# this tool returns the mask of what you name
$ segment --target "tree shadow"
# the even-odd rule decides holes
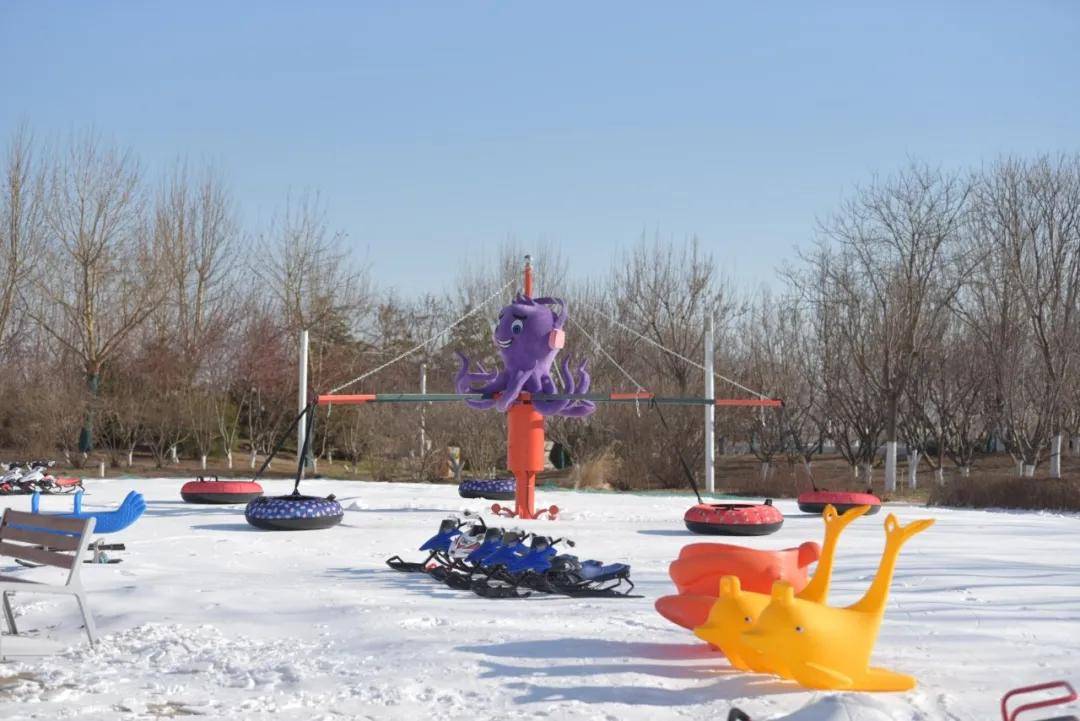
[[[514,641],[497,644],[457,647],[459,651],[501,658],[546,659],[623,658],[638,658],[656,660],[722,659],[721,655],[703,643],[690,643],[684,644],[618,641],[592,638],[563,638],[531,641]]]
[[[738,673],[720,677],[713,683],[696,687],[670,688],[620,684],[612,684],[593,686],[559,687],[525,683],[508,683],[505,687],[523,692],[513,700],[518,704],[565,702],[572,701],[589,704],[611,704],[670,707],[710,704],[719,700],[787,694],[806,693],[796,683],[780,681],[769,677]],[[716,672],[718,676],[726,672],[721,670]]]
[[[684,537],[691,538],[700,536],[687,530],[671,529],[640,529],[635,532],[642,535],[670,537]]]

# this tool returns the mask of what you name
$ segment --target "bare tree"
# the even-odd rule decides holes
[[[154,312],[164,298],[156,251],[144,218],[138,165],[129,153],[105,146],[97,136],[89,133],[71,143],[65,155],[55,162],[50,179],[46,217],[49,240],[41,270],[49,274],[34,285],[47,299],[49,307],[34,318],[45,331],[78,358],[92,396],[97,396],[102,368],[132,332]],[[93,446],[93,413],[89,405],[79,439],[79,449],[86,454]]]
[[[1075,157],[1029,161],[1004,160],[980,176],[976,182],[973,244],[991,249],[981,266],[977,286],[963,298],[962,311],[995,364],[997,398],[1008,447],[1018,459],[1026,475],[1032,475],[1051,436],[1062,432],[1063,403],[1070,375],[1076,371],[1080,351],[1080,159]]]
[[[34,157],[32,138],[26,126],[20,126],[16,131],[7,149],[5,164],[0,170],[3,175],[3,191],[0,197],[0,348],[4,345],[11,330],[11,322],[22,289],[30,279],[30,272],[40,257],[44,242],[44,180]]]
[[[887,181],[874,183],[862,189],[821,227],[824,241],[837,247],[837,254],[824,270],[848,321],[840,325],[852,359],[884,407],[886,454],[885,488],[890,492],[896,485],[897,424],[900,404],[920,353],[939,331],[941,321],[974,266],[973,254],[959,244],[961,232],[967,220],[969,184],[958,176],[914,165]],[[811,264],[819,263],[821,253],[806,257]]]
[[[296,199],[288,198],[284,212],[273,221],[268,232],[257,245],[258,256],[253,260],[252,269],[273,296],[290,332],[307,329],[325,337],[353,331],[371,299],[370,279],[367,267],[357,264],[344,246],[345,236],[342,232],[331,233],[326,222],[325,211],[317,194],[305,194]]]

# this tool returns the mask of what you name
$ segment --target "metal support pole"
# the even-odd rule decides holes
[[[425,410],[426,404],[422,404],[420,408],[420,457],[423,458],[427,450],[426,431],[426,421]],[[420,393],[425,396],[427,392],[427,367],[425,362],[420,365]]]
[[[298,405],[298,413],[304,411],[308,403],[308,362],[309,334],[307,330],[301,330],[299,342]],[[306,423],[297,423],[297,452],[302,453],[305,446]]]
[[[715,404],[705,405],[705,484],[707,493],[715,493]],[[706,398],[714,398],[714,321],[711,312],[706,318],[704,345],[705,349],[704,367],[705,385],[704,389]]]

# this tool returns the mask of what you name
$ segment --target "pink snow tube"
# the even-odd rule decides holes
[[[826,505],[832,505],[838,513],[842,514],[853,507],[865,505],[870,507],[866,515],[872,515],[878,512],[881,506],[881,500],[871,493],[818,490],[800,494],[797,499],[799,509],[805,513],[810,513],[819,515],[823,512]]]
[[[247,503],[263,495],[263,489],[258,483],[251,481],[221,481],[216,479],[210,480],[201,478],[184,484],[181,490],[183,500],[190,503],[213,504]]]

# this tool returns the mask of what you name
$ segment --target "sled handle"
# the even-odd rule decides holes
[[[1074,688],[1066,681],[1056,681],[1023,687],[1011,690],[1002,697],[1001,704],[1002,721],[1016,721],[1021,713],[1047,707],[1060,705],[1076,701],[1078,696]],[[1040,701],[1032,702],[1018,706],[1010,713],[1008,709],[1008,702],[1012,697],[1052,689],[1061,689],[1064,693],[1060,696]]]

